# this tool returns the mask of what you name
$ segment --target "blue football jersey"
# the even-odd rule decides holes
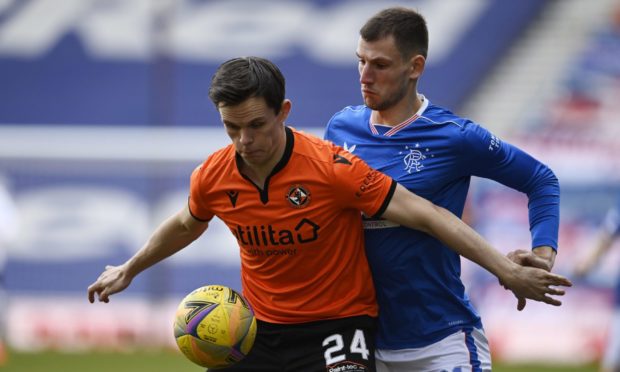
[[[324,137],[363,159],[376,169],[385,173],[410,190],[461,217],[472,175],[489,178],[527,194],[529,198],[529,215],[533,246],[547,245],[557,248],[559,221],[559,183],[552,171],[546,166],[521,150],[499,139],[484,128],[469,120],[457,116],[445,109],[431,104],[425,98],[421,109],[408,120],[396,126],[387,126],[370,123],[371,111],[367,106],[350,106],[335,114],[328,123]],[[373,273],[379,307],[379,327],[377,347],[381,349],[417,348],[429,345],[463,328],[482,325],[480,318],[467,296],[461,278],[460,256],[432,236],[383,220],[364,219],[367,256]]]

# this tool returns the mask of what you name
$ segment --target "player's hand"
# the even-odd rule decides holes
[[[542,246],[532,249],[534,250],[518,250],[512,251],[507,254],[507,257],[514,262],[522,266],[536,267],[550,272],[555,262],[556,251],[548,246]],[[524,309],[526,305],[526,299],[521,297],[517,297],[518,302],[517,306],[517,310],[520,311]]]
[[[519,301],[520,306],[523,299],[523,307],[518,307],[518,310],[522,310],[525,305],[525,298],[546,303],[555,306],[559,306],[563,303],[552,296],[563,296],[565,291],[556,287],[560,286],[571,287],[572,283],[566,278],[560,275],[554,274],[542,269],[533,267],[517,266],[515,274],[511,279],[510,283],[504,283],[505,286],[512,291]]]
[[[88,287],[88,299],[91,304],[95,301],[95,294],[97,295],[100,302],[109,302],[109,296],[113,294],[121,291],[128,287],[132,279],[126,273],[123,266],[112,266],[108,265],[96,281]]]
[[[551,247],[541,247],[533,250],[516,250],[508,253],[507,257],[514,262],[522,266],[536,267],[550,272],[554,264],[556,253]]]

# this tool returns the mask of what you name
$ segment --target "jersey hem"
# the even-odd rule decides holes
[[[198,217],[192,212],[189,200],[191,198],[188,198],[188,210],[191,216],[195,219],[201,222],[210,222],[212,218],[207,219],[203,219]]]

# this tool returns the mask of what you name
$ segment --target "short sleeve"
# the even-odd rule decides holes
[[[334,182],[336,197],[341,204],[343,208],[353,208],[358,209],[368,216],[375,216],[383,214],[389,203],[396,187],[396,182],[390,177],[372,168],[360,158],[346,151],[339,147],[335,146],[334,161],[333,165],[334,177]]]
[[[211,220],[214,216],[206,204],[203,196],[205,192],[203,183],[204,183],[205,164],[202,164],[193,171],[190,180],[190,193],[188,202],[189,210],[192,216],[198,220],[207,222]]]

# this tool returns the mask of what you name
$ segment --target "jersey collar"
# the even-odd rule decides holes
[[[255,186],[260,195],[260,199],[264,205],[268,202],[268,190],[271,177],[280,171],[286,166],[290,159],[293,152],[294,142],[294,134],[292,130],[287,126],[285,126],[286,139],[286,143],[284,152],[281,159],[279,161],[275,166],[267,178],[266,178],[263,190],[250,179],[241,172],[241,168],[242,160],[240,155],[235,152],[235,158],[237,169],[240,175],[250,183]]]
[[[402,122],[390,128],[390,129],[383,133],[383,136],[388,137],[392,136],[419,118],[422,114],[427,108],[429,104],[428,100],[421,93],[418,97],[422,100],[422,104],[418,111],[409,118]],[[373,123],[369,122],[370,131],[375,135],[380,135],[377,126],[387,126],[379,123]]]

